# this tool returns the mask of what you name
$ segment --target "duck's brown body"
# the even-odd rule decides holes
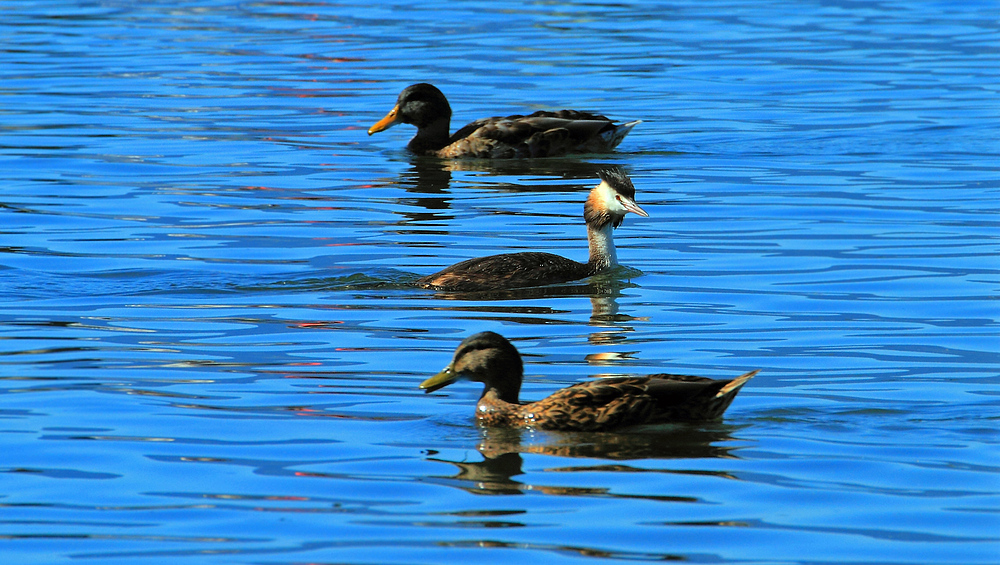
[[[518,115],[486,118],[471,122],[451,135],[446,146],[436,149],[417,146],[410,150],[444,158],[474,158],[497,159],[550,157],[576,153],[604,153],[612,151],[638,122],[633,122],[619,125],[602,115],[572,110],[539,111],[529,115]]]
[[[481,119],[470,123],[449,136],[451,109],[445,96],[435,86],[423,83],[409,86],[401,92],[395,106],[387,115],[368,130],[369,136],[400,123],[412,124],[418,128],[417,134],[406,147],[415,154],[447,158],[473,158],[498,159],[548,157],[576,153],[600,153],[612,151],[639,121],[617,124],[602,115],[573,110],[539,111],[529,115],[500,116]]]
[[[633,378],[611,378],[579,383],[558,391],[539,401],[523,404],[510,403],[500,399],[495,390],[487,390],[477,404],[476,418],[481,425],[493,427],[531,427],[541,429],[585,431],[596,431],[638,425],[717,420],[730,405],[741,386],[758,372],[754,371],[731,380],[716,380],[700,377],[667,374]]]
[[[584,382],[562,389],[539,401],[521,404],[518,400],[523,370],[520,357],[515,348],[505,338],[492,332],[482,332],[465,339],[457,349],[452,363],[443,371],[420,384],[428,393],[437,390],[461,378],[484,382],[484,391],[477,405],[476,418],[480,425],[492,427],[518,427],[574,431],[599,431],[638,425],[706,421],[720,418],[742,387],[757,371],[748,372],[734,379],[720,380],[683,375],[661,374],[642,377],[623,377]]]

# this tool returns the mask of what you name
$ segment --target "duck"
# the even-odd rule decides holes
[[[531,114],[484,118],[471,122],[449,136],[452,111],[444,94],[436,87],[427,83],[409,85],[399,94],[396,104],[387,115],[368,129],[369,136],[402,123],[411,124],[417,127],[417,132],[407,145],[407,149],[414,154],[444,158],[506,159],[562,156],[571,153],[610,153],[641,120],[618,124],[602,115],[573,110],[539,111]]]
[[[635,201],[635,188],[629,176],[620,168],[609,168],[599,172],[600,183],[591,190],[583,208],[588,236],[589,258],[586,264],[551,253],[531,251],[493,255],[462,261],[433,274],[417,279],[417,286],[436,290],[469,292],[503,290],[564,283],[589,277],[613,269],[619,265],[612,231],[621,225],[628,212],[644,217],[650,216]]]
[[[523,364],[519,351],[499,333],[485,331],[473,335],[462,341],[455,351],[452,361],[440,372],[418,385],[428,394],[463,379],[483,383],[485,387],[476,407],[476,422],[483,427],[522,428],[565,431],[607,431],[631,426],[712,421],[720,419],[739,391],[760,370],[753,370],[735,378],[718,380],[703,377],[669,374],[657,374],[640,377],[615,377],[577,383],[536,402],[520,403],[519,396],[523,375]]]

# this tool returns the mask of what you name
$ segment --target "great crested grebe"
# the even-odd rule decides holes
[[[519,353],[507,339],[493,332],[481,332],[466,338],[456,349],[452,362],[442,371],[420,384],[420,388],[430,393],[462,379],[484,383],[484,390],[477,404],[476,417],[479,425],[495,427],[528,427],[554,430],[599,431],[634,425],[708,421],[720,418],[744,384],[759,371],[752,371],[730,380],[717,380],[701,377],[666,374],[651,375],[643,377],[617,377],[579,383],[560,390],[539,401],[521,404],[518,399],[523,375],[523,365]]]
[[[618,168],[599,171],[600,182],[590,193],[584,207],[584,216],[587,226],[589,246],[589,261],[582,263],[554,254],[541,252],[524,252],[495,255],[463,261],[415,281],[419,286],[441,290],[466,291],[499,290],[563,283],[594,275],[619,265],[613,239],[613,230],[619,226],[629,211],[648,218],[647,213],[634,202],[635,189],[629,177]]]
[[[451,108],[443,93],[433,85],[422,83],[409,86],[401,92],[394,107],[387,115],[368,130],[369,135],[383,131],[399,123],[411,124],[417,127],[417,133],[406,146],[412,153],[447,158],[516,158],[557,156],[569,153],[599,153],[612,151],[640,120],[616,125],[605,116],[572,110],[539,111],[527,116],[518,115],[486,118],[471,122],[449,136]]]

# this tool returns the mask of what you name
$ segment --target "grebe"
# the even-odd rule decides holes
[[[481,119],[470,123],[449,136],[451,108],[443,93],[433,85],[422,83],[409,86],[400,93],[395,106],[387,115],[368,130],[369,135],[383,131],[399,123],[408,123],[417,127],[417,133],[406,146],[412,153],[447,158],[469,157],[474,158],[516,158],[557,156],[569,153],[601,153],[613,150],[639,121],[616,125],[605,116],[572,110],[564,110],[553,112],[539,111],[527,116],[517,115]]]
[[[584,216],[587,226],[590,256],[588,262],[582,263],[553,254],[540,252],[526,252],[503,254],[472,259],[460,262],[416,281],[419,286],[441,290],[467,291],[498,290],[563,283],[588,277],[619,265],[613,239],[613,229],[619,227],[628,211],[644,217],[649,215],[634,202],[635,188],[629,177],[619,168],[599,171],[600,182],[590,193],[584,207]]]
[[[452,361],[444,370],[420,384],[420,388],[430,393],[462,379],[484,383],[483,393],[477,404],[476,417],[479,425],[495,427],[527,427],[555,430],[598,431],[634,425],[680,422],[708,421],[720,418],[744,384],[759,371],[752,371],[730,380],[717,380],[701,377],[665,374],[650,375],[645,377],[617,377],[579,383],[560,390],[542,400],[521,405],[518,398],[523,376],[523,364],[518,351],[506,338],[494,332],[481,332],[467,338],[457,347]]]

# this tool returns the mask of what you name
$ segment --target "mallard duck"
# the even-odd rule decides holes
[[[451,109],[447,100],[438,88],[426,83],[410,85],[401,92],[394,108],[367,131],[369,135],[383,131],[399,123],[408,123],[417,127],[417,133],[406,147],[415,154],[449,158],[467,157],[496,159],[558,156],[570,153],[599,153],[612,151],[640,120],[617,125],[604,116],[575,110],[539,111],[526,116],[520,115],[485,118],[472,122],[449,136]]]
[[[650,375],[645,377],[619,377],[579,383],[560,390],[542,400],[523,404],[518,400],[523,374],[523,365],[518,351],[506,338],[494,332],[481,332],[466,338],[457,348],[452,361],[445,369],[420,384],[420,388],[430,393],[462,379],[485,383],[483,393],[477,404],[476,417],[480,425],[491,427],[521,427],[573,431],[599,431],[635,425],[716,420],[721,417],[743,385],[759,371],[752,371],[730,380],[717,380],[701,377],[665,374]]]
[[[589,246],[589,260],[585,264],[555,254],[539,252],[524,252],[495,255],[462,261],[433,274],[417,279],[416,284],[425,288],[456,291],[476,291],[510,289],[561,283],[585,278],[618,266],[618,261],[613,239],[613,229],[619,227],[628,211],[648,218],[647,213],[635,203],[635,188],[628,176],[619,169],[608,169],[598,173],[601,181],[589,194],[584,207],[584,216],[587,226]]]

